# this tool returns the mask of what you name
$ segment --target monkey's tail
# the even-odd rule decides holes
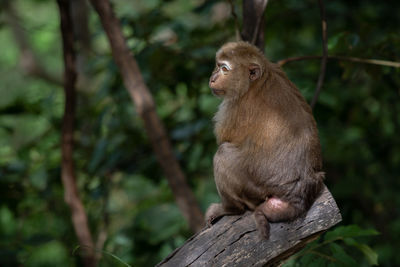
[[[325,178],[325,172],[315,172],[311,179],[307,179],[307,181],[304,190],[304,195],[307,196],[306,201],[306,206],[308,210],[314,202],[317,197],[319,196],[322,191],[323,187],[324,186],[323,181]]]

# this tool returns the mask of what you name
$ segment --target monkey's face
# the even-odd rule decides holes
[[[249,87],[249,81],[245,67],[232,61],[226,60],[217,60],[215,68],[210,78],[209,82],[209,86],[214,94],[218,97],[229,98],[233,98],[241,95],[247,91]]]
[[[233,68],[232,70],[232,65],[230,62],[226,61],[218,61],[217,60],[215,69],[213,71],[209,81],[209,86],[212,90],[213,94],[219,97],[226,97],[227,94],[230,87],[232,76]]]
[[[252,83],[260,77],[261,73],[261,69],[259,65],[249,62],[243,62],[243,60],[235,60],[235,58],[228,59],[225,57],[221,58],[217,52],[216,62],[216,66],[210,78],[209,83],[212,93],[218,97],[227,98],[236,98],[241,96],[247,92]],[[232,53],[224,53],[227,54],[234,54]]]

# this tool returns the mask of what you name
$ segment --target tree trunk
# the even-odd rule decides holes
[[[127,46],[120,27],[119,22],[115,16],[108,0],[91,0],[92,5],[96,10],[99,16],[104,29],[108,37],[114,59],[121,72],[124,83],[135,105],[138,114],[140,115],[144,122],[145,129],[149,137],[158,160],[162,167],[176,200],[177,204],[186,220],[187,220],[192,231],[196,232],[202,228],[204,224],[204,218],[198,204],[174,155],[172,147],[166,133],[165,129],[156,112],[153,98],[144,81],[136,61],[130,52]]]
[[[64,66],[65,67],[64,76],[65,106],[62,129],[62,171],[61,176],[64,188],[64,196],[65,202],[70,206],[73,225],[81,247],[86,249],[83,257],[85,266],[90,267],[96,266],[96,261],[94,253],[94,245],[89,228],[86,214],[78,193],[78,189],[76,183],[76,177],[73,156],[74,143],[73,139],[75,119],[75,105],[76,101],[75,84],[77,79],[73,32],[72,29],[72,22],[70,14],[69,0],[57,0],[59,6],[61,21],[61,29],[63,44]]]
[[[241,34],[242,39],[251,43],[255,45],[262,51],[264,51],[264,13],[268,0],[243,0],[243,26]]]

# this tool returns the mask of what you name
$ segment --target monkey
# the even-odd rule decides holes
[[[270,222],[292,221],[306,213],[322,190],[325,175],[322,171],[322,159],[317,127],[311,109],[297,88],[288,78],[281,68],[268,60],[258,48],[246,42],[228,42],[216,52],[216,66],[209,80],[209,86],[213,94],[222,99],[214,118],[214,127],[218,148],[213,158],[214,178],[221,203],[212,203],[206,212],[206,222],[209,227],[219,218],[226,215],[242,214],[247,210],[253,211],[256,226],[262,237],[269,240],[270,230]]]

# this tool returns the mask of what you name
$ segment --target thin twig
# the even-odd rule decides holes
[[[371,59],[366,59],[354,57],[340,56],[328,55],[328,59],[334,59],[338,60],[345,61],[360,63],[377,65],[386,66],[397,68],[400,68],[400,62],[389,61],[385,60]],[[277,64],[282,67],[284,65],[288,63],[299,61],[314,59],[321,59],[322,57],[323,56],[316,55],[313,55],[309,56],[301,56],[284,59],[278,61]]]
[[[233,0],[228,0],[229,3],[231,8],[231,14],[234,20],[235,25],[235,29],[236,41],[241,41],[242,39],[240,35],[240,27],[238,17],[235,11],[235,9],[234,5]]]
[[[327,40],[327,27],[325,9],[323,2],[323,0],[318,0],[321,15],[322,33],[322,38],[323,54],[321,62],[320,73],[314,95],[310,105],[311,105],[312,110],[313,109],[318,99],[325,77],[326,71],[326,67],[328,55]]]
[[[81,246],[93,247],[93,241],[89,227],[86,213],[82,202],[79,196],[76,180],[76,174],[73,155],[74,149],[74,135],[75,121],[76,99],[76,93],[75,86],[77,78],[76,65],[76,56],[74,46],[74,38],[72,28],[72,21],[70,11],[70,4],[68,0],[57,0],[60,16],[60,25],[63,45],[64,71],[64,81],[65,103],[62,127],[61,145],[62,155],[61,177],[64,188],[64,199],[69,208],[70,206],[72,223],[79,242]],[[92,250],[87,254],[82,256],[84,261],[84,266],[89,267],[97,266],[96,258]]]
[[[104,247],[104,245],[108,237],[108,231],[110,220],[110,216],[109,212],[107,208],[109,200],[110,195],[110,191],[112,190],[110,182],[112,178],[112,174],[108,172],[105,175],[105,181],[106,179],[105,186],[105,191],[103,199],[102,210],[102,221],[100,226],[99,227],[99,231],[97,239],[95,246],[97,251],[102,251]],[[96,255],[98,261],[100,261],[102,256],[100,253]]]
[[[389,61],[385,60],[371,59],[365,59],[353,57],[337,56],[333,56],[332,58],[340,60],[363,63],[370,64],[386,66],[398,68],[400,68],[400,62]]]

